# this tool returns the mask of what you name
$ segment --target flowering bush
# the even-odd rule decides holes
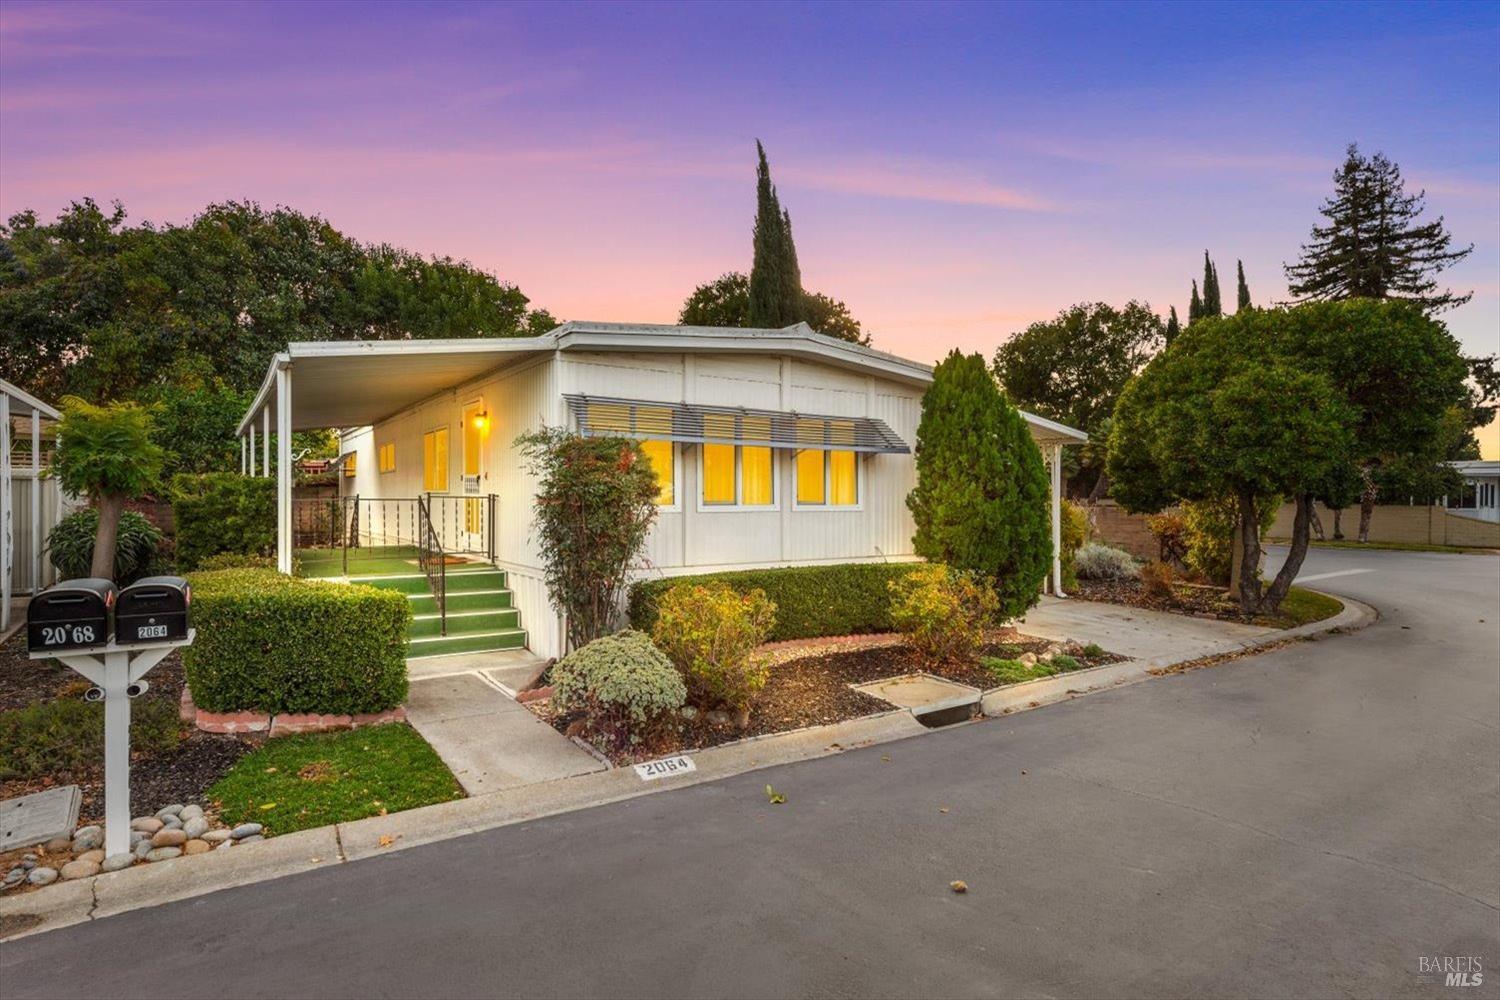
[[[995,620],[999,612],[1000,600],[985,578],[955,570],[944,564],[935,563],[921,567],[903,578],[890,583],[892,621],[921,659],[933,665],[971,659],[983,642],[985,626]]]
[[[774,624],[776,607],[758,587],[743,594],[720,582],[675,585],[659,598],[652,637],[685,677],[695,702],[705,707],[724,704],[743,713],[768,677],[768,664],[753,652],[763,642]]]
[[[672,664],[644,633],[628,629],[589,642],[552,667],[553,706],[563,712],[582,711],[587,729],[616,743],[635,742],[654,734],[670,714],[685,704],[686,692],[682,678]]]

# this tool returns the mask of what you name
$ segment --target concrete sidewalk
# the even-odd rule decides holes
[[[1276,629],[1071,598],[1063,599],[1045,596],[1016,627],[1025,634],[1058,641],[1074,640],[1084,644],[1095,643],[1109,651],[1129,658],[1154,661],[1160,664],[1189,660],[1217,653],[1246,641],[1260,639],[1275,633]]]
[[[477,671],[413,680],[406,706],[408,722],[430,743],[470,796],[479,796],[511,788],[604,770],[606,766],[510,697],[487,672]]]

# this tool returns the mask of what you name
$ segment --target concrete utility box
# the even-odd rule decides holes
[[[116,600],[115,621],[116,643],[120,645],[186,639],[190,626],[190,586],[184,578],[173,576],[157,576],[142,579],[120,591]]]
[[[60,582],[33,597],[28,604],[27,619],[28,653],[33,654],[104,646],[109,642],[111,634],[111,619],[117,595],[114,583],[101,578],[82,578]]]

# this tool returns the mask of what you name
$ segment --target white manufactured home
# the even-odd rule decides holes
[[[805,564],[914,559],[907,495],[916,483],[912,448],[932,367],[815,333],[804,324],[782,329],[738,329],[569,322],[541,337],[467,340],[295,343],[277,357],[241,426],[243,472],[278,476],[278,566],[356,580],[381,574],[408,579],[415,612],[412,655],[526,646],[541,656],[562,655],[563,629],[547,597],[532,531],[535,484],[513,443],[518,435],[548,426],[639,438],[661,481],[660,513],[649,537],[641,574],[664,575]],[[291,441],[279,428],[341,430],[340,497],[336,500],[292,500]],[[1082,432],[1027,414],[1034,438],[1052,465],[1055,495],[1062,447],[1087,440]]]

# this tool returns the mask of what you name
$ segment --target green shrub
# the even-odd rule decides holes
[[[1070,672],[1079,669],[1081,665],[1079,661],[1074,657],[1067,654],[1063,654],[1059,653],[1054,655],[1049,662],[1059,672]]]
[[[175,521],[176,555],[179,568],[185,572],[199,569],[204,559],[216,554],[269,555],[274,551],[276,541],[275,480],[267,477],[251,477],[230,473],[178,474],[171,479],[171,497]]]
[[[927,564],[901,579],[890,583],[892,620],[921,659],[933,665],[970,660],[983,642],[985,626],[994,622],[999,611],[999,598],[986,579],[976,574],[962,572],[941,564]]]
[[[407,695],[406,634],[411,615],[408,599],[400,592],[359,585],[299,579],[260,569],[229,569],[192,575],[195,643],[182,651],[193,702],[209,712],[253,710],[270,713],[356,714],[383,711],[400,703]]]
[[[1180,506],[1183,524],[1184,566],[1189,572],[1209,582],[1221,585],[1229,585],[1238,519],[1236,499],[1230,498],[1199,501],[1184,501]],[[1261,497],[1257,502],[1261,538],[1269,529],[1281,504],[1281,498]]]
[[[1174,593],[1173,586],[1176,580],[1177,573],[1169,563],[1157,561],[1148,563],[1140,568],[1139,575],[1144,593],[1149,596],[1161,600],[1170,599]]]
[[[63,578],[70,579],[90,576],[99,512],[93,508],[84,508],[69,514],[57,523],[48,536],[46,545],[49,560]],[[146,574],[154,566],[163,538],[161,531],[143,516],[133,511],[122,511],[119,520],[113,579],[123,585]]]
[[[46,775],[102,766],[104,750],[104,705],[70,697],[64,697],[0,713],[0,780],[29,780]],[[152,698],[132,703],[130,735],[133,751],[160,752],[174,748],[180,739],[179,707],[170,699]]]
[[[276,570],[276,558],[272,555],[247,554],[232,552],[222,552],[199,559],[196,569],[201,572],[234,569],[255,569]]]
[[[904,577],[920,565],[912,563],[848,563],[819,566],[799,566],[684,576],[638,581],[631,589],[629,603],[630,626],[649,633],[655,627],[657,603],[663,593],[679,583],[700,584],[721,581],[741,593],[760,588],[776,607],[776,619],[767,638],[772,641],[891,631],[889,582]]]
[[[1064,498],[1060,505],[1060,557],[1064,588],[1076,587],[1077,579],[1075,561],[1076,554],[1085,543],[1089,532],[1089,519],[1086,510],[1080,505]]]
[[[1091,543],[1080,548],[1075,557],[1075,573],[1080,579],[1113,581],[1135,579],[1138,575],[1138,570],[1132,556],[1127,551],[1096,543]]]
[[[678,583],[659,598],[652,635],[655,643],[683,674],[695,703],[709,709],[721,703],[743,711],[768,678],[768,664],[753,652],[765,639],[775,621],[776,607],[759,588],[742,594],[721,581],[705,583]]]
[[[992,657],[985,657],[980,660],[981,667],[993,677],[997,683],[1002,685],[1018,683],[1050,675],[1055,672],[1044,663],[1039,662],[1035,665],[1029,666],[1016,659],[1011,659]]]
[[[1108,653],[1103,647],[1096,643],[1091,642],[1083,647],[1082,651],[1082,655],[1092,659],[1104,656]]]
[[[592,641],[569,655],[552,667],[553,706],[563,712],[582,711],[589,731],[618,743],[637,742],[652,735],[686,701],[686,688],[681,674],[645,634],[630,628]]]

